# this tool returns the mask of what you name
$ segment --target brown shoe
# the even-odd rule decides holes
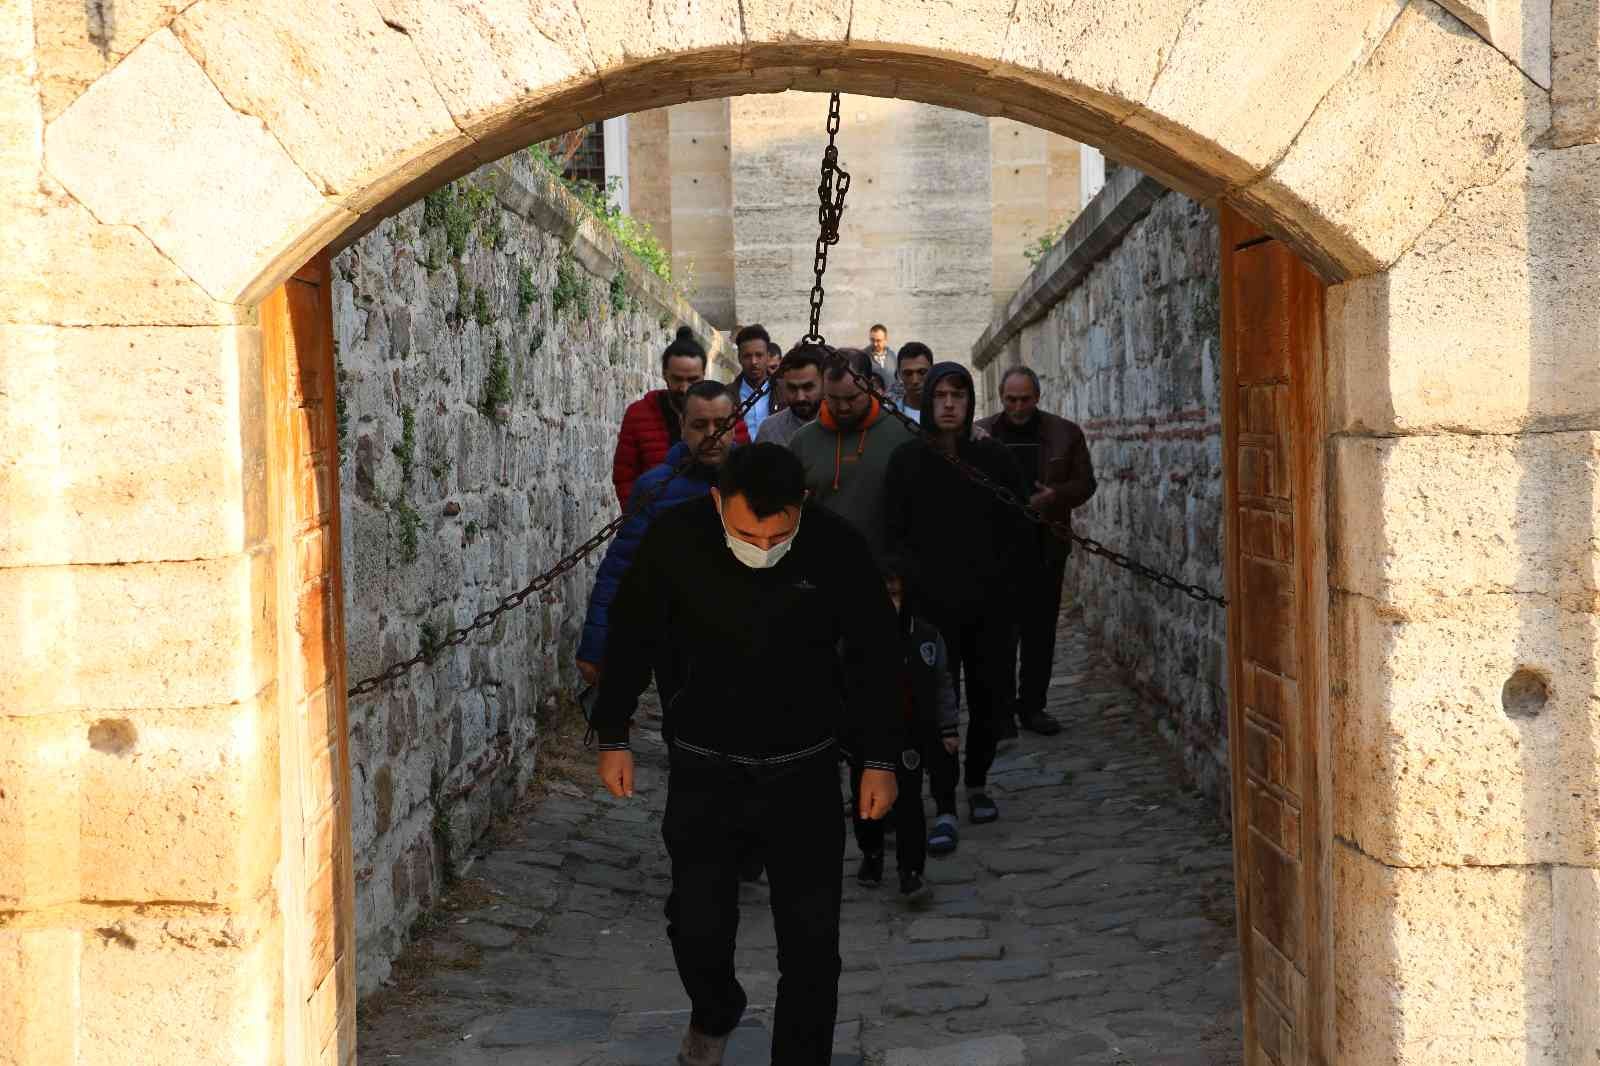
[[[691,1024],[686,1030],[677,1059],[678,1066],[722,1066],[725,1051],[730,1035],[712,1036],[698,1030]]]

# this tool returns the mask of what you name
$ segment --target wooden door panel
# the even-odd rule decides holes
[[[278,680],[285,856],[281,880],[285,923],[286,1056],[291,1063],[354,1063],[354,933],[347,720],[338,497],[337,429],[329,262],[323,254],[304,265],[261,304],[272,534],[279,620]]]
[[[1290,249],[1223,208],[1224,468],[1229,614],[1230,726],[1236,875],[1248,1063],[1307,1066],[1332,1062],[1331,882],[1326,689],[1327,603],[1323,387],[1323,285]]]

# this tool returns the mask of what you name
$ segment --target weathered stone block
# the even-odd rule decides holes
[[[1555,863],[1592,864],[1600,860],[1600,782],[1595,771],[1600,730],[1600,685],[1593,670],[1600,648],[1600,626],[1593,615],[1576,612],[1547,597],[1533,594],[1459,596],[1390,607],[1360,596],[1341,594],[1334,597],[1333,783],[1335,832],[1385,863],[1408,866]]]
[[[1385,434],[1455,430],[1501,433],[1592,425],[1600,407],[1600,283],[1590,266],[1600,254],[1600,145],[1556,151],[1538,150],[1488,184],[1463,192],[1388,271],[1332,287],[1328,292],[1330,420],[1336,430]]]
[[[45,131],[49,172],[103,223],[136,226],[216,301],[250,303],[264,295],[271,285],[308,258],[355,217],[325,198],[260,122],[234,111],[169,29],[158,30],[80,96]]]
[[[0,701],[12,714],[31,715],[71,709],[214,706],[252,699],[275,675],[270,554],[259,552],[224,559],[98,567],[47,567],[0,569],[0,629],[29,636],[0,646]]]
[[[1559,597],[1592,595],[1600,585],[1600,563],[1593,551],[1592,531],[1600,520],[1600,498],[1594,488],[1595,471],[1600,465],[1600,434],[1579,432],[1508,436],[1336,437],[1331,446],[1331,513],[1336,546],[1331,559],[1334,586],[1401,607],[1457,595],[1520,593]]]
[[[1551,5],[1552,131],[1555,145],[1563,146],[1600,142],[1600,9],[1590,0],[1553,0]]]
[[[235,111],[258,117],[323,194],[343,199],[357,214],[469,143],[440,98],[409,34],[386,24],[374,4],[334,0],[305,9],[203,2],[187,9],[172,29]]]
[[[1366,62],[1335,85],[1269,175],[1239,194],[1247,209],[1296,243],[1297,250],[1331,278],[1369,274],[1394,262],[1449,203],[1468,188],[1492,183],[1548,128],[1548,97],[1501,54],[1434,4],[1410,4]]]
[[[82,329],[0,326],[0,419],[21,459],[0,471],[0,507],[8,517],[0,529],[0,566],[127,562],[214,557],[245,550],[265,536],[265,456],[259,333],[254,327]]]
[[[1479,1064],[1555,1066],[1574,1061],[1563,1056],[1555,1031],[1557,1017],[1550,947],[1553,934],[1549,875],[1529,867],[1400,869],[1386,866],[1350,847],[1336,845],[1334,856],[1334,956],[1336,971],[1336,1024],[1340,1061],[1426,1066]]]
[[[1546,0],[1438,0],[1439,4],[1454,15],[1518,66],[1529,79],[1546,89],[1551,88],[1552,4]]]
[[[1404,0],[1347,0],[1319,5],[1314,17],[1296,0],[1232,0],[1195,7],[1190,11],[1144,104],[1125,124],[1157,140],[1200,142],[1207,167],[1234,183],[1252,179],[1278,159],[1333,84],[1364,61],[1405,6]],[[1196,84],[1227,85],[1226,91],[1195,92]]]

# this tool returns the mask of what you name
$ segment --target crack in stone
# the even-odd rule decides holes
[[[1457,870],[1506,870],[1536,872],[1551,872],[1558,869],[1567,870],[1590,870],[1595,868],[1572,863],[1554,862],[1501,863],[1437,862],[1419,865],[1390,862],[1370,853],[1348,837],[1335,833],[1333,839],[1335,843],[1389,869],[1404,871]]]
[[[1439,210],[1405,244],[1399,253],[1383,266],[1383,271],[1389,270],[1411,253],[1415,247],[1445,215],[1451,211],[1462,197],[1472,192],[1488,189],[1500,183],[1520,165],[1525,165],[1528,156],[1533,149],[1529,148],[1522,155],[1514,155],[1510,163],[1502,169],[1489,181],[1464,186],[1449,196]]]

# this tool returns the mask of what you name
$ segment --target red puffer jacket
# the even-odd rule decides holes
[[[626,408],[613,460],[613,481],[619,503],[625,506],[635,482],[643,473],[664,462],[669,449],[681,439],[681,423],[677,412],[670,407],[666,389],[656,389]],[[739,444],[749,443],[749,434],[742,418],[734,428],[734,441]]]

